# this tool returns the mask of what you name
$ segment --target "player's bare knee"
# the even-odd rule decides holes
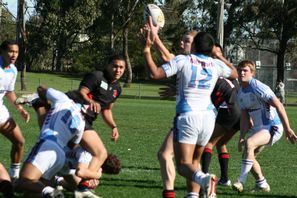
[[[173,155],[170,154],[170,153],[162,151],[163,150],[159,150],[157,154],[157,157],[159,161],[165,161],[172,160]]]

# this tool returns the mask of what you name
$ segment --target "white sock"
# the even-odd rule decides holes
[[[245,183],[247,179],[248,174],[251,169],[253,165],[253,160],[243,159],[242,162],[241,169],[241,173],[239,179],[239,180],[242,184],[246,184]]]
[[[64,178],[59,176],[55,176],[55,184],[56,186],[61,185],[63,180],[64,180]]]
[[[192,180],[200,185],[203,185],[203,180],[206,176],[207,175],[200,170],[199,170],[195,172],[192,177]]]
[[[264,177],[263,179],[260,179],[256,181],[256,185],[261,188],[266,188],[268,185],[267,181]]]
[[[45,186],[47,187],[43,188],[41,195],[42,193],[42,197],[44,197],[48,194],[54,191],[55,189],[49,186]]]
[[[189,192],[186,197],[187,198],[199,198],[199,194],[195,192]]]
[[[19,178],[20,169],[21,165],[21,163],[12,163],[9,170],[9,174],[11,178]]]

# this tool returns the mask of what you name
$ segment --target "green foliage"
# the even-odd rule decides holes
[[[16,23],[15,19],[7,10],[2,8],[0,30],[1,28],[0,35],[0,41],[2,42],[3,40],[10,39],[15,39],[16,35]]]

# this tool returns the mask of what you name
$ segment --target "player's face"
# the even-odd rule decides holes
[[[249,66],[246,66],[238,68],[239,80],[244,83],[249,82],[250,79],[254,76],[254,72],[252,72],[250,67]]]
[[[125,68],[126,64],[125,66],[125,61],[123,60],[113,60],[111,64],[109,65],[114,78],[114,80],[119,80],[122,76],[124,74]]]
[[[181,41],[180,46],[180,47],[185,54],[189,54],[191,51],[191,47],[193,40],[193,36],[189,35],[184,35]]]
[[[16,61],[19,53],[19,49],[18,45],[8,45],[8,49],[2,52],[2,55],[4,59],[6,65],[13,64],[15,64]]]

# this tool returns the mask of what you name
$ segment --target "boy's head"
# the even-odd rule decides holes
[[[195,37],[193,42],[195,49],[196,53],[202,54],[204,55],[211,56],[213,48],[215,43],[214,39],[209,33],[203,32],[199,32]]]
[[[107,158],[103,164],[101,168],[102,168],[102,172],[108,174],[119,174],[119,173],[121,169],[121,162],[117,156],[113,154],[109,154]]]

